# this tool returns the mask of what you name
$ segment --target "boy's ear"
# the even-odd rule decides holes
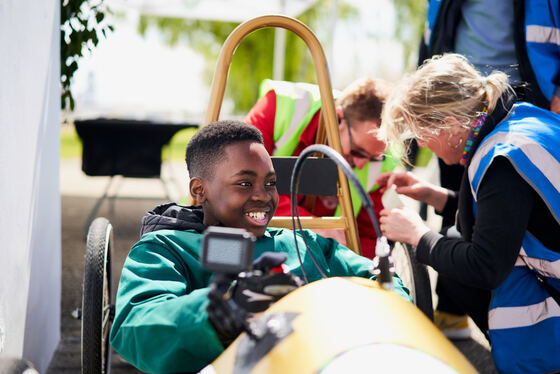
[[[190,179],[189,185],[189,189],[190,193],[193,198],[194,202],[195,203],[193,204],[198,206],[203,204],[206,200],[204,190],[204,185],[202,179],[198,178],[199,177],[195,177]]]

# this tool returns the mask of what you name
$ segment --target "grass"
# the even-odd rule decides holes
[[[162,159],[163,161],[174,160],[185,160],[185,154],[186,146],[192,137],[198,129],[194,128],[188,128],[180,131],[175,134],[167,145],[163,148]]]
[[[60,133],[60,155],[61,159],[65,159],[80,158],[82,154],[82,144],[73,126],[62,126]]]
[[[167,145],[162,150],[162,161],[175,160],[184,160],[185,156],[185,146],[197,130],[198,129],[189,128],[180,131],[175,134]],[[82,143],[74,127],[75,126],[62,126],[60,134],[60,141],[61,149],[60,151],[61,159],[81,158],[82,154]]]

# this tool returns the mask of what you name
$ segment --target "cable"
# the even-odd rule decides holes
[[[382,235],[379,225],[374,213],[372,200],[364,189],[359,180],[348,163],[343,156],[327,145],[316,144],[305,148],[299,156],[292,172],[292,177],[290,187],[291,192],[294,187],[294,181],[296,184],[299,180],[299,174],[305,160],[310,154],[318,152],[327,156],[337,164],[342,170],[346,176],[351,182],[357,191],[368,214],[373,224],[375,230],[378,237],[381,237]],[[295,176],[297,180],[293,180]]]
[[[323,277],[327,277],[318,264],[314,256],[307,246],[299,215],[296,198],[300,174],[304,163],[309,156],[314,153],[320,153],[325,155],[335,162],[341,169],[353,185],[358,193],[367,212],[372,222],[378,238],[383,237],[377,219],[374,214],[373,203],[370,197],[366,192],[350,166],[343,156],[327,145],[315,144],[304,149],[298,157],[292,171],[290,186],[290,190],[292,210],[292,226],[297,253],[300,264],[306,283],[308,283],[307,275],[304,269],[296,237],[296,229],[295,220],[297,219],[299,229],[307,248],[312,261]]]
[[[301,258],[301,254],[299,249],[297,237],[296,232],[295,221],[294,217],[297,215],[301,233],[301,223],[299,219],[299,212],[297,207],[297,203],[295,200],[295,195],[292,187],[290,187],[291,195],[291,206],[292,226],[292,230],[294,238],[295,246],[298,259],[304,280],[305,284],[309,283],[309,280],[307,274],[303,265],[303,262]],[[304,242],[308,250],[307,244],[304,237]],[[302,236],[303,238],[303,233]]]

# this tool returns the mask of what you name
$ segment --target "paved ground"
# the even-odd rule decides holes
[[[84,260],[86,219],[97,199],[101,195],[108,180],[106,177],[87,177],[80,170],[79,160],[62,162],[61,167],[62,220],[62,339],[46,374],[67,373],[80,373],[80,321],[72,318],[72,312],[81,306],[81,294]],[[136,197],[114,200],[112,204],[105,200],[96,216],[106,216],[114,226],[115,251],[113,261],[114,283],[112,287],[116,288],[122,265],[131,245],[138,240],[140,220],[146,211],[158,204],[166,201],[164,190],[158,180],[124,179],[118,190],[119,196]],[[491,374],[496,373],[489,351],[489,346],[478,330],[474,332],[473,339],[454,343],[480,372]],[[171,164],[164,164],[162,174],[168,181],[171,198],[178,201],[186,190],[186,174],[182,163],[178,162]],[[113,355],[112,364],[112,374],[139,372],[122,360],[118,355]]]
[[[65,373],[79,373],[81,369],[80,346],[81,327],[80,321],[72,317],[72,312],[81,306],[82,286],[87,218],[109,181],[109,177],[88,177],[80,170],[80,160],[70,160],[61,162],[60,181],[62,200],[62,299],[61,314],[62,336],[61,341],[49,368],[46,374]],[[114,228],[114,240],[115,248],[113,262],[113,289],[115,293],[123,262],[129,249],[139,238],[140,221],[146,211],[163,202],[167,202],[166,193],[158,179],[127,179],[117,178],[109,191],[110,195],[116,193],[127,198],[120,198],[103,202],[96,216],[104,216],[110,220]],[[186,171],[181,162],[163,165],[162,174],[168,181],[167,185],[172,199],[179,200],[182,196],[181,191],[186,191]],[[139,372],[122,360],[118,355],[114,354],[112,360],[112,373],[135,373]]]

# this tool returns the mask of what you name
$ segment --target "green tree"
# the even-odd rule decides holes
[[[230,70],[225,95],[233,101],[235,112],[246,113],[257,99],[258,85],[263,79],[272,77],[273,59],[274,29],[266,27],[247,36],[236,50]],[[237,23],[218,22],[150,16],[143,15],[140,20],[139,27],[140,34],[144,35],[150,27],[157,27],[163,34],[166,42],[172,46],[183,42],[205,57],[207,62],[205,73],[206,81],[210,84],[219,52],[228,35],[237,27]],[[396,16],[395,38],[403,44],[405,65],[409,70],[416,66],[416,53],[423,30],[427,4],[427,0],[393,0]],[[286,41],[286,58],[284,66],[284,79],[292,81],[303,81],[316,83],[316,77],[310,54],[306,45],[294,34],[288,31]],[[310,27],[321,42],[327,41],[331,26],[330,21],[332,0],[320,0],[317,4],[297,18]],[[358,9],[340,1],[337,10],[338,19],[350,21],[358,19]]]
[[[105,15],[108,11],[104,5],[102,0],[61,0],[61,36],[60,40],[61,44],[60,48],[61,70],[60,76],[61,88],[61,105],[62,109],[69,108],[73,110],[75,106],[74,99],[71,90],[72,77],[78,68],[78,61],[87,53],[91,53],[98,44],[102,35],[103,37],[107,37],[108,33],[113,30],[113,26],[108,24],[105,20]]]
[[[243,113],[248,111],[256,101],[258,92],[258,85],[263,79],[272,77],[273,61],[274,28],[265,28],[252,33],[245,38],[235,52],[228,78],[225,95],[233,100],[235,111]],[[148,16],[141,16],[139,27],[140,34],[144,35],[149,27],[155,26],[162,31],[167,43],[172,46],[185,42],[196,51],[204,56],[211,63],[207,64],[205,73],[206,79],[210,84],[215,67],[215,63],[223,43],[238,24],[234,23],[206,21]],[[292,81],[302,81],[316,83],[316,77],[311,56],[305,43],[293,33],[288,32],[286,39],[286,58],[284,66],[284,79]],[[330,2],[326,0],[321,1],[297,18],[310,27],[316,34],[319,40],[324,40],[329,26],[327,22]],[[340,17],[357,17],[357,10],[347,5],[341,5],[338,11]]]

